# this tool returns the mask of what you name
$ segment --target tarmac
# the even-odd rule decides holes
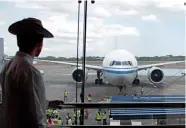
[[[44,77],[44,81],[46,86],[46,98],[50,100],[58,100],[56,99],[62,100],[64,99],[63,94],[64,96],[64,91],[67,90],[68,92],[68,102],[72,103],[76,102],[76,83],[73,81],[71,73],[74,68],[70,66],[55,64],[53,65],[36,65],[36,69],[37,68],[41,70],[44,70],[45,73],[43,77]],[[123,91],[123,94],[131,95],[135,93],[136,91],[140,95],[141,86],[145,87],[144,88],[144,95],[185,95],[185,77],[183,77],[180,72],[180,76],[165,76],[164,79],[163,83],[161,85],[157,85],[156,88],[151,84],[150,83],[147,77],[148,76],[139,76],[140,82],[141,80],[140,85],[128,86],[126,90],[127,91]],[[88,77],[88,78],[85,84],[85,102],[88,102],[86,98],[89,93],[92,95],[92,102],[100,102],[102,98],[103,97],[107,94],[109,96],[114,96],[118,95],[118,89],[112,85],[108,84],[98,85],[93,84],[96,77],[96,72],[92,71],[90,71]],[[89,115],[88,120],[84,121],[85,125],[96,125],[95,117],[97,110],[93,109],[89,109]],[[65,124],[65,119],[67,112],[71,113],[74,111],[70,109],[61,109],[63,110],[59,110],[60,116],[63,120]],[[81,102],[80,101],[81,84],[77,86],[77,102]],[[142,120],[143,124],[148,125],[153,122],[145,120]]]

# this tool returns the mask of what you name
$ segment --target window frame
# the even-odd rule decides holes
[[[124,66],[133,66],[132,62],[130,61],[121,61],[123,67]],[[125,64],[123,64],[124,62]],[[127,63],[128,64],[126,64],[126,63]]]

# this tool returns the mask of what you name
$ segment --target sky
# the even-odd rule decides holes
[[[95,0],[95,4],[91,4],[91,0],[88,0],[87,32],[87,47],[86,56],[104,56],[109,52],[116,49],[124,49],[130,52],[136,56],[152,56],[175,55],[185,55],[185,25],[184,0]],[[0,37],[4,38],[5,44],[5,54],[12,56],[18,50],[16,42],[16,37],[8,32],[8,27],[13,23],[24,18],[32,17],[40,19],[45,27],[54,34],[54,38],[50,39],[44,39],[44,45],[43,50],[40,56],[45,57],[45,56],[68,57],[76,57],[77,33],[77,16],[78,4],[77,0],[4,0],[6,1],[0,0]],[[80,47],[79,53],[82,54],[83,34],[83,25],[84,3],[82,2],[80,6]]]

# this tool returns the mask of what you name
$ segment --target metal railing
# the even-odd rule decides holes
[[[173,102],[169,103],[155,102],[150,102],[138,103],[130,102],[127,102],[123,103],[66,103],[62,105],[59,105],[61,109],[70,109],[74,108],[91,109],[108,108],[185,108],[185,103],[183,102]],[[140,126],[124,125],[117,126],[103,125],[75,125],[69,127],[107,127],[107,128],[112,127],[133,127],[142,128],[146,127],[157,128],[185,128],[185,124],[177,124],[173,125],[168,124],[164,125],[144,125]],[[181,118],[185,118],[185,115],[178,115],[173,117]],[[60,127],[50,127],[53,128],[59,128],[64,127],[68,127],[70,126],[62,126]],[[48,128],[50,128],[49,126]]]
[[[148,126],[150,125],[144,126],[132,126],[128,125],[116,126],[105,125],[101,126],[87,125],[82,125],[84,126],[80,125],[75,125],[77,126],[57,126],[53,127],[55,126],[47,127],[48,128],[74,128],[78,127],[76,128],[87,127],[96,127],[100,128],[98,127],[112,128],[124,127],[137,128],[185,128],[185,125],[166,125],[154,126],[156,125],[152,126]]]
[[[138,103],[130,102],[127,102],[123,103],[66,103],[62,105],[59,106],[62,108],[66,108],[64,109],[69,108],[67,109],[76,108],[86,108],[90,109],[105,108],[185,108],[185,103],[183,102],[167,102],[169,103],[163,102],[165,103],[159,102],[136,102]]]
[[[102,108],[185,108],[185,103],[183,102],[161,103],[161,102],[139,103],[133,103],[127,102],[125,103],[66,103],[62,105],[59,105],[61,109],[81,108],[95,109]],[[75,125],[69,127],[72,127],[105,127],[109,128],[110,127],[126,127],[143,128],[149,127],[152,128],[185,128],[185,124],[179,124],[171,125],[168,124],[164,125],[144,125],[140,126],[123,125],[119,126],[101,125]],[[46,127],[49,128],[61,128],[68,127],[70,126],[66,126],[65,125],[61,126],[56,126]],[[185,120],[185,114],[178,118],[184,118]]]

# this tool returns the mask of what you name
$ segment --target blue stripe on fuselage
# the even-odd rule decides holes
[[[138,67],[130,67],[126,68],[120,67],[102,67],[105,69],[136,69],[136,71]]]
[[[113,68],[111,69],[106,68],[106,70],[104,67],[103,71],[104,69],[104,72],[116,74],[126,74],[135,73],[137,70],[133,68],[130,69],[132,70],[121,70],[123,71],[119,70],[113,70]]]

